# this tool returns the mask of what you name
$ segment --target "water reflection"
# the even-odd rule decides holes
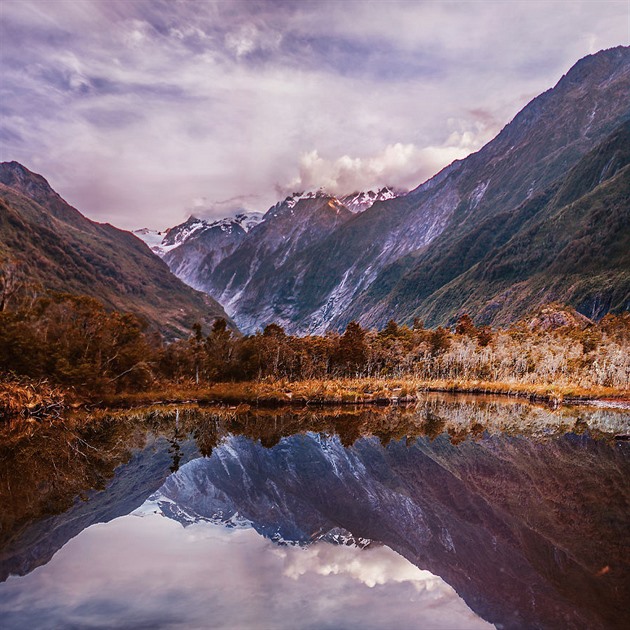
[[[624,449],[573,435],[546,441],[500,436],[452,445],[446,436],[391,442],[385,447],[375,438],[361,438],[351,447],[343,447],[338,437],[312,433],[284,438],[271,450],[248,438],[231,436],[216,448],[212,458],[194,460],[166,481],[153,498],[163,513],[182,523],[248,521],[260,534],[280,543],[288,541],[304,544],[330,539],[373,540],[387,545],[418,566],[442,576],[482,617],[505,627],[608,627],[624,623],[624,600],[620,595],[628,588],[627,557],[628,457]]]
[[[415,408],[282,410],[186,408],[106,419],[60,433],[8,431],[0,445],[1,501],[10,508],[1,515],[1,575],[24,574],[45,563],[69,540],[85,530],[40,570],[44,572],[98,524],[130,513],[145,502],[143,522],[154,519],[188,533],[247,525],[256,540],[277,552],[303,559],[319,548],[349,550],[363,558],[385,545],[413,570],[425,569],[445,579],[478,615],[504,628],[623,628],[629,592],[629,445],[612,439],[630,428],[628,411],[580,408],[551,410],[512,401],[432,396]],[[13,577],[0,588],[0,605],[8,612],[30,590]],[[298,608],[306,604],[297,589],[283,602]],[[375,589],[368,589],[367,607],[377,608]],[[182,599],[191,587],[185,580],[180,582]],[[244,581],[238,596],[245,600],[248,587]],[[167,590],[153,586],[167,602]],[[147,517],[146,506],[160,513]],[[89,548],[79,546],[78,559]]]
[[[91,527],[70,542],[46,565],[25,578],[11,578],[0,593],[0,606],[3,612],[3,628],[67,627],[234,628],[399,628],[471,629],[492,627],[472,613],[450,586],[426,571],[421,571],[384,546],[368,550],[320,543],[306,549],[298,547],[278,547],[249,529],[232,529],[201,522],[185,529],[173,521],[144,511],[143,517],[129,516]]]

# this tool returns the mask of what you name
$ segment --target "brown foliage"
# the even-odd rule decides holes
[[[46,380],[32,381],[22,378],[8,376],[0,379],[0,421],[18,418],[32,418],[40,420],[54,420],[59,418],[67,409],[69,405],[67,401],[68,393],[50,385]]]
[[[233,335],[224,319],[216,321],[207,337],[200,326],[194,326],[189,338],[166,345],[135,315],[107,311],[99,301],[88,297],[53,294],[21,304],[18,309],[0,311],[0,372],[50,380],[50,384],[70,388],[92,399],[110,399],[121,393],[209,388],[211,382],[269,382],[271,389],[262,396],[267,400],[291,401],[297,381],[321,383],[296,395],[317,400],[378,400],[379,393],[372,380],[360,391],[346,384],[334,393],[320,384],[336,379],[401,379],[416,384],[383,393],[384,399],[403,398],[430,383],[444,383],[469,390],[500,383],[504,387],[534,391],[548,387],[572,389],[612,388],[617,391],[630,390],[630,315],[608,315],[598,324],[592,323],[585,327],[563,326],[550,330],[532,329],[525,323],[504,331],[473,327],[471,319],[462,315],[453,332],[446,328],[424,329],[419,323],[412,328],[390,321],[381,332],[364,330],[357,322],[350,322],[342,336],[336,333],[299,337],[287,334],[280,325],[271,324],[257,334],[241,337]],[[16,406],[26,409],[31,402],[15,396]]]

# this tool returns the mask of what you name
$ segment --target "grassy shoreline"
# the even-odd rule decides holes
[[[104,397],[96,404],[106,407],[125,407],[150,404],[188,402],[203,404],[226,404],[230,405],[247,404],[261,406],[352,405],[381,405],[414,403],[430,392],[457,393],[475,395],[497,395],[527,399],[531,401],[553,404],[578,404],[593,400],[630,402],[630,392],[607,387],[585,388],[566,385],[507,383],[485,381],[394,379],[370,379],[366,378],[304,381],[276,381],[220,383],[205,386],[169,387],[162,389],[131,393],[125,393]]]
[[[134,407],[167,404],[194,403],[204,405],[247,405],[265,407],[324,405],[380,405],[413,404],[429,392],[458,394],[507,396],[557,406],[564,404],[587,404],[590,400],[630,406],[630,392],[608,387],[585,388],[568,385],[459,380],[423,380],[410,378],[388,379],[360,378],[356,379],[313,380],[297,381],[275,380],[219,383],[203,385],[168,383],[138,392],[125,392],[89,398],[77,395],[74,391],[55,388],[46,382],[0,381],[0,421],[15,418],[30,418],[53,421],[72,410],[95,408],[126,409]]]

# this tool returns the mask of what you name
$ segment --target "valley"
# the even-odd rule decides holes
[[[148,628],[159,630],[414,630],[626,630],[630,592],[630,59],[628,2],[458,2],[378,0],[368,2],[96,0],[3,0],[0,15],[0,595],[1,629]]]

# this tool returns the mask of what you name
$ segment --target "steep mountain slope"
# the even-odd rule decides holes
[[[446,232],[434,241],[425,251],[401,260],[383,271],[368,293],[358,300],[346,316],[360,316],[365,323],[377,325],[385,323],[394,311],[402,318],[420,317],[430,324],[450,322],[460,313],[471,312],[479,323],[506,324],[519,318],[523,312],[547,302],[557,301],[570,304],[589,317],[599,318],[609,311],[630,310],[630,122],[625,122],[600,145],[583,157],[569,172],[550,187],[513,210],[488,217],[458,236]]]
[[[221,271],[215,274],[214,270],[223,260],[234,254],[233,262],[223,266],[227,269],[233,269],[243,264],[265,267],[269,265],[277,266],[277,261],[291,256],[318,241],[339,224],[350,218],[348,212],[361,213],[378,202],[404,195],[388,187],[375,191],[356,192],[337,199],[320,190],[294,193],[278,204],[266,214],[250,212],[212,222],[191,216],[186,222],[160,233],[144,229],[133,232],[165,260],[172,272],[192,287],[209,292],[223,300],[235,300],[234,309],[239,312],[245,308],[238,304],[240,294],[250,279],[242,275],[222,279],[220,275],[228,272]],[[257,239],[263,239],[262,248],[269,260],[259,264],[252,259],[259,254]],[[252,237],[245,242],[245,237],[260,221],[271,222],[271,227],[258,229]],[[291,243],[289,247],[280,246],[274,236],[277,231],[283,238],[290,234]],[[253,312],[250,320],[252,330],[260,324]],[[334,214],[327,210],[321,211],[330,200],[335,208]],[[244,243],[244,250],[237,250]]]
[[[111,226],[90,221],[60,197],[42,176],[35,174],[16,162],[0,163],[0,265],[13,259],[29,281],[49,290],[89,295],[98,298],[108,307],[137,313],[144,316],[168,337],[187,335],[194,321],[210,322],[218,317],[226,317],[223,309],[213,299],[188,287],[172,274],[165,263],[152,253],[144,243],[130,233]]]
[[[147,230],[138,230],[133,233],[148,244],[155,253],[162,257],[174,274],[193,288],[204,290],[205,279],[211,274],[218,263],[234,251],[251,229],[261,221],[263,213],[251,212],[213,221],[198,218],[191,216],[187,221],[161,233],[157,233]]]
[[[336,199],[320,191],[315,194],[288,198],[272,207],[265,215],[262,222],[253,228],[235,251],[221,262],[209,276],[203,288],[227,306],[229,311],[238,314],[238,320],[244,331],[250,332],[272,321],[288,324],[282,317],[283,309],[292,299],[291,295],[282,291],[269,290],[275,285],[279,272],[290,258],[317,245],[325,237],[356,216]]]
[[[210,275],[204,288],[225,304],[239,325],[248,332],[275,319],[292,332],[321,332],[333,328],[343,328],[350,319],[358,319],[367,324],[380,324],[392,317],[399,320],[411,318],[424,299],[468,269],[459,260],[470,255],[456,244],[474,249],[478,239],[474,236],[483,224],[491,235],[501,227],[504,236],[496,242],[497,247],[508,241],[522,225],[526,217],[519,208],[527,203],[531,214],[536,203],[543,205],[551,187],[630,116],[630,47],[619,47],[582,58],[555,86],[529,103],[500,134],[480,151],[454,163],[407,195],[374,203],[367,211],[351,216],[310,243],[294,246],[291,224],[279,225],[273,239],[284,242],[281,255],[268,259],[266,248],[257,249],[254,229],[248,239]],[[449,321],[465,304],[452,292],[441,311],[429,314],[427,305],[420,309],[434,323]],[[453,272],[437,277],[420,271],[429,259],[436,265],[443,255],[442,268],[453,265]],[[492,238],[480,242],[475,262],[487,253],[485,248],[494,246]],[[621,307],[622,298],[606,298],[610,308]],[[403,291],[395,288],[400,277],[410,274]],[[573,303],[583,309],[587,303],[576,298]],[[609,306],[595,308],[600,316]],[[482,319],[493,320],[488,311]]]
[[[315,251],[304,252],[302,258],[291,262],[292,269],[287,269],[286,277],[300,277],[292,289],[302,309],[291,314],[297,331],[342,328],[352,318],[361,318],[364,323],[380,323],[390,318],[403,319],[410,316],[393,297],[386,299],[393,278],[406,272],[406,264],[388,270],[388,274],[379,276],[380,271],[406,254],[424,250],[442,234],[440,245],[435,244],[436,257],[445,249],[443,241],[451,242],[471,232],[483,221],[510,214],[520,204],[544,191],[622,122],[630,117],[630,48],[616,48],[583,59],[552,89],[535,99],[492,141],[477,153],[452,165],[405,197],[373,206],[334,234]],[[385,300],[378,317],[364,316],[365,311],[377,310],[380,300]],[[458,250],[450,250],[448,256],[456,259],[462,255]],[[424,287],[409,283],[409,291],[422,291]],[[373,287],[370,301],[363,294],[369,286]],[[295,268],[305,270],[300,276]]]

